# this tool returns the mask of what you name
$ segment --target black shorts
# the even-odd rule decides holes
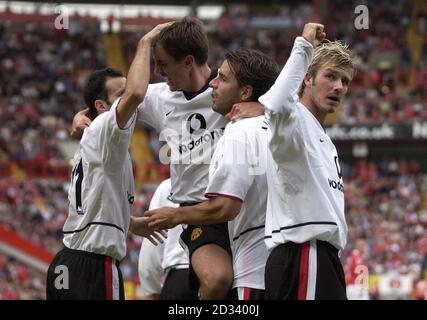
[[[198,300],[198,290],[190,287],[189,282],[189,268],[183,269],[171,269],[168,273],[166,278],[163,284],[160,296],[160,300]]]
[[[46,295],[46,300],[124,300],[124,288],[122,275],[117,261],[111,257],[84,251],[70,249],[65,247],[57,253],[50,265],[47,272]]]
[[[327,242],[316,240],[312,240],[301,244],[290,242],[275,247],[270,254],[267,260],[265,274],[265,299],[272,300],[346,300],[346,289],[344,272],[338,254],[338,249]]]
[[[232,300],[264,300],[265,292],[265,290],[260,289],[256,289],[245,287],[241,287],[237,288],[233,288],[229,298]]]
[[[203,245],[210,244],[215,244],[219,246],[232,256],[229,238],[228,227],[227,222],[215,224],[207,225],[188,225],[186,229],[181,233],[181,239],[185,244],[187,246],[188,250],[190,265],[190,288],[199,288],[199,282],[195,273],[191,265],[191,259],[193,252]]]

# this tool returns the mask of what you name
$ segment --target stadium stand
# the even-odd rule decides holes
[[[348,279],[357,277],[349,263],[358,240],[364,240],[365,246],[361,258],[369,271],[368,290],[371,298],[425,299],[427,278],[423,265],[427,251],[427,165],[424,151],[427,139],[427,6],[415,1],[377,1],[369,7],[371,24],[369,30],[356,30],[353,25],[355,1],[332,1],[322,17],[330,39],[343,39],[353,48],[359,58],[359,70],[348,97],[337,117],[329,119],[329,129],[336,139],[338,152],[343,152],[342,165],[345,181],[346,211],[349,228],[349,244],[342,256]],[[161,21],[157,19],[137,19],[123,20],[122,33],[113,35],[102,35],[97,18],[73,17],[69,30],[57,30],[49,25],[53,18],[35,14],[25,15],[0,12],[0,64],[4,72],[0,73],[0,195],[0,227],[8,230],[44,251],[54,254],[61,248],[62,226],[67,215],[68,199],[69,158],[76,143],[70,140],[68,131],[73,115],[84,106],[80,92],[88,73],[112,63],[105,50],[116,52],[121,48],[123,55],[115,64],[124,70],[129,62],[140,32]],[[207,21],[211,46],[210,65],[217,68],[226,50],[242,46],[259,49],[272,56],[283,66],[292,47],[292,39],[314,12],[309,2],[296,5],[265,8],[231,4],[217,21]],[[169,175],[168,167],[160,163],[158,156],[162,143],[149,127],[136,131],[132,144],[137,184],[137,193],[134,204],[136,214],[142,214],[147,208],[156,185]],[[0,251],[0,299],[44,299],[45,274],[13,252]],[[139,298],[137,268],[141,238],[128,236],[128,254],[121,266],[126,283],[125,287],[127,299]],[[382,157],[365,156],[358,158],[352,154],[353,142],[367,143],[370,155],[377,154],[384,148],[390,151]],[[372,128],[382,128],[391,134],[376,133]],[[153,83],[162,79],[153,76]]]

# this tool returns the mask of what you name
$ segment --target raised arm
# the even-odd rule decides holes
[[[136,54],[129,70],[125,91],[122,96],[117,111],[117,119],[119,126],[123,128],[134,112],[139,103],[144,99],[147,89],[150,76],[150,58],[152,39],[163,29],[174,22],[169,22],[157,26],[149,32],[138,42]],[[87,108],[75,114],[70,131],[70,136],[75,139],[79,139],[82,137],[84,129],[88,127],[91,123],[89,108]]]
[[[157,25],[154,29],[149,32],[138,42],[137,51],[129,70],[125,90],[117,108],[117,121],[119,126],[123,128],[131,117],[134,112],[145,96],[150,78],[150,60],[152,41],[160,32],[164,28],[173,23],[172,21],[164,24]]]
[[[325,37],[324,29],[323,25],[316,23],[307,23],[305,26],[301,37],[296,38],[291,54],[286,64],[282,70],[279,76],[274,84],[266,94],[260,97],[259,101],[268,109],[275,112],[287,113],[292,111],[298,100],[297,92],[303,81],[305,75],[312,60],[313,54],[313,48],[319,44]]]

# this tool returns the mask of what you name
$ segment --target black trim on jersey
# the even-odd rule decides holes
[[[215,78],[218,72],[218,70],[216,69],[212,69],[209,78],[204,86],[198,91],[193,93],[182,91],[182,92],[184,96],[187,100],[191,100],[192,99],[201,93],[205,91],[209,88],[209,84],[211,80]]]
[[[117,228],[119,230],[124,233],[124,230],[120,227],[114,224],[102,222],[91,222],[84,226],[83,228],[71,231],[66,231],[62,230],[63,234],[67,234],[80,232],[84,230],[91,225],[101,225],[113,227]]]
[[[336,222],[324,221],[314,221],[312,222],[301,223],[299,224],[283,227],[282,227],[278,230],[272,230],[272,233],[279,233],[283,230],[295,228],[304,226],[309,225],[323,225],[321,224],[328,225],[333,225],[337,226],[337,224]],[[264,239],[270,238],[273,236],[269,235],[271,236],[265,236]]]
[[[233,241],[235,241],[240,238],[240,237],[246,233],[254,230],[261,229],[265,227],[265,225],[261,225],[259,226],[253,227],[245,230],[243,231],[237,236],[233,238]]]
[[[83,168],[82,159],[80,159],[80,161],[78,165],[75,170],[74,174],[77,175],[77,178],[75,186],[75,192],[76,210],[77,214],[81,215],[83,214],[82,207],[82,202],[81,195],[82,191],[81,188],[83,177]]]
[[[266,126],[262,126],[262,129],[267,130],[269,125],[267,121],[265,120],[263,120],[263,124]]]

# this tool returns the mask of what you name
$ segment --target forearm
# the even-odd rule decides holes
[[[124,127],[135,111],[140,103],[144,99],[150,79],[150,65],[151,41],[143,39],[139,41],[136,54],[129,70],[127,79],[126,88],[121,101],[117,110],[119,126]]]
[[[153,39],[165,28],[171,25],[173,22],[163,23],[158,25],[149,32],[138,42],[137,51],[128,73],[127,82],[124,95],[118,107],[118,121],[120,126],[124,126],[136,110],[140,102],[144,100],[150,78],[150,58],[152,43]]]
[[[265,108],[262,104],[257,101],[252,101],[254,102],[240,102],[233,105],[231,111],[227,114],[225,116],[228,120],[235,121],[236,121],[243,118],[247,118],[256,117],[264,114],[265,112]]]
[[[198,205],[185,207],[177,208],[176,216],[176,220],[177,224],[213,224],[217,223],[224,222],[231,220],[237,215],[240,209],[240,205],[237,204],[239,208],[236,211],[236,205],[229,202],[234,200],[232,200],[221,197],[215,197],[199,204]]]
[[[313,46],[309,43],[305,41],[302,37],[298,37],[296,40],[290,56],[287,62],[273,86],[270,89],[260,100],[267,108],[275,111],[282,112],[290,111],[294,108],[297,101],[297,93],[304,79],[305,75],[312,60],[313,52]]]

